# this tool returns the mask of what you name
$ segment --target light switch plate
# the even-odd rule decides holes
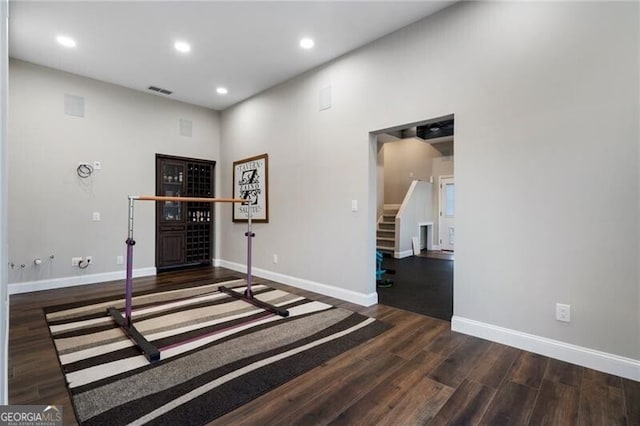
[[[571,306],[567,304],[563,304],[557,303],[556,306],[556,321],[567,322],[567,323],[571,322]]]

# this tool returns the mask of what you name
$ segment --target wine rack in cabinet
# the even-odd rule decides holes
[[[185,267],[211,264],[213,244],[214,216],[213,204],[208,203],[158,202],[156,208],[156,266],[159,271]],[[156,154],[156,195],[168,196],[203,197],[214,197],[214,175],[215,161]]]

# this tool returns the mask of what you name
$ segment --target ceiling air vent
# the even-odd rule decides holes
[[[416,136],[424,140],[439,138],[447,136],[452,136],[454,133],[454,120],[452,119],[442,121],[430,123],[422,126],[417,126],[416,131]]]
[[[149,86],[148,89],[153,91],[167,95],[170,95],[174,92],[164,89],[154,86]]]

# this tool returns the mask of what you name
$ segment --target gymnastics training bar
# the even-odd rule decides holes
[[[160,351],[143,336],[133,325],[131,318],[131,312],[133,284],[132,272],[133,260],[133,247],[135,243],[133,237],[134,201],[164,201],[214,203],[218,202],[229,203],[240,203],[247,204],[247,242],[247,285],[244,294],[234,291],[223,286],[219,286],[218,290],[235,298],[252,304],[265,310],[284,317],[288,316],[289,312],[259,300],[254,297],[251,287],[252,281],[251,263],[252,259],[252,239],[255,235],[252,231],[252,215],[248,200],[239,198],[215,198],[160,196],[128,196],[129,201],[127,251],[125,309],[125,316],[123,317],[119,310],[114,307],[108,308],[107,312],[124,331],[138,346],[150,362],[160,361]]]

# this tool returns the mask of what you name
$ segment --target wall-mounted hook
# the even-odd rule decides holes
[[[15,263],[11,262],[9,262],[9,265],[12,270],[15,266]]]
[[[22,267],[20,268],[25,268],[26,267],[26,263],[25,265],[24,263],[20,265]]]

